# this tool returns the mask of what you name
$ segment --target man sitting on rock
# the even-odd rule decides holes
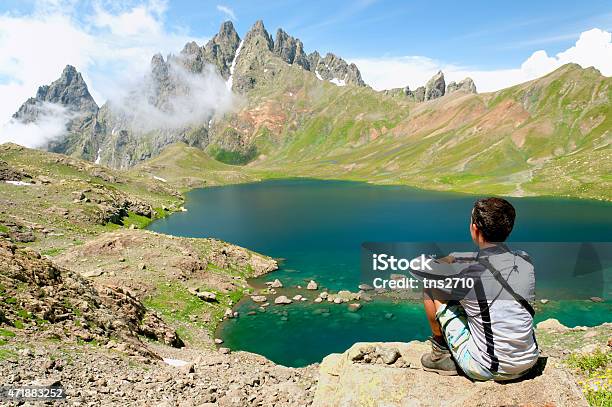
[[[511,233],[515,218],[515,209],[508,201],[498,198],[487,198],[476,201],[473,208],[469,227],[472,239],[479,249],[477,253],[452,253],[447,257],[435,261],[433,271],[427,276],[437,275],[440,280],[451,275],[460,283],[450,289],[425,289],[424,307],[432,332],[431,343],[432,351],[420,359],[425,370],[445,375],[457,375],[457,365],[467,376],[475,380],[512,380],[524,375],[537,361],[539,354],[533,327],[533,309],[529,303],[535,296],[535,278],[533,265],[525,252],[513,252],[503,243]]]

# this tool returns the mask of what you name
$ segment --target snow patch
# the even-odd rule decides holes
[[[190,363],[189,362],[184,360],[168,358],[163,358],[163,361],[167,364],[171,366],[177,367],[181,367],[186,365]]]
[[[100,164],[101,160],[101,149],[98,149],[97,156],[95,162],[95,164]]]
[[[341,80],[337,78],[334,78],[330,80],[330,82],[338,86],[344,86],[346,85],[346,81],[345,80]]]
[[[167,183],[167,180],[161,177],[155,176],[153,176],[154,179],[162,182]]]
[[[315,74],[317,78],[318,79],[322,81],[323,79],[319,72],[315,70]]]
[[[30,186],[34,185],[34,184],[21,181],[6,181],[7,185],[8,184],[19,186]]]
[[[229,90],[232,90],[233,84],[233,76],[237,61],[244,42],[244,40],[241,40],[237,49],[234,57],[230,66],[230,75],[227,81],[226,80],[226,85]]]

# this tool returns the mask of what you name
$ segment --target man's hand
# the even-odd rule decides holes
[[[437,259],[437,261],[441,263],[445,263],[450,264],[455,262],[456,261],[454,257],[450,255],[448,255],[448,256]]]

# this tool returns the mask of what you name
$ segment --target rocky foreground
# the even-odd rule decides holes
[[[424,343],[357,343],[344,353],[328,355],[321,364],[298,369],[279,366],[260,356],[244,352],[232,352],[224,348],[193,348],[185,344],[174,329],[156,313],[144,307],[140,300],[126,290],[111,289],[58,266],[29,249],[21,249],[6,240],[0,240],[1,290],[0,373],[4,385],[63,385],[69,399],[53,403],[76,405],[239,406],[440,406],[495,406],[499,405],[580,406],[587,403],[571,372],[561,360],[571,347],[580,346],[580,352],[587,353],[599,349],[609,355],[610,323],[596,328],[567,328],[552,320],[540,324],[537,333],[546,350],[539,369],[527,379],[508,384],[474,383],[464,377],[445,377],[421,371],[419,361],[420,355],[429,349]]]
[[[542,359],[538,371],[527,379],[510,384],[501,384],[492,382],[476,383],[465,377],[459,376],[445,376],[424,372],[420,365],[420,358],[422,354],[429,351],[428,345],[420,342],[408,343],[358,343],[342,354],[333,354],[326,357],[321,364],[319,381],[313,406],[321,407],[342,406],[515,406],[584,406],[588,405],[570,373],[560,365],[558,361]],[[364,363],[364,356],[369,357],[373,355],[380,359]],[[395,362],[387,363],[395,358]]]

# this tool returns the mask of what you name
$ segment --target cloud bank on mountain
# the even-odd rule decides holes
[[[228,88],[225,82],[212,65],[206,65],[201,73],[193,73],[188,71],[175,59],[171,59],[167,62],[160,62],[168,73],[166,78],[155,78],[153,74],[147,75],[142,81],[134,83],[132,87],[124,94],[109,101],[110,108],[125,119],[128,127],[133,131],[139,133],[144,133],[155,130],[172,130],[206,122],[216,115],[221,115],[229,111],[236,105],[237,97]],[[155,57],[158,61],[160,56]]]
[[[44,103],[38,106],[39,113],[36,121],[26,123],[13,118],[1,127],[0,132],[0,143],[11,142],[30,148],[35,148],[44,147],[50,142],[58,139],[66,133],[67,125],[74,116],[64,107],[57,104],[49,103]]]

